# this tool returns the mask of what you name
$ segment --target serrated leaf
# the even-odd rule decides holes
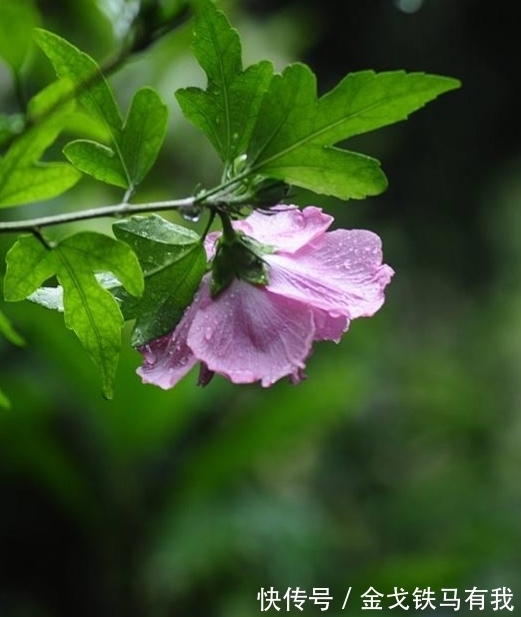
[[[119,141],[122,124],[122,119],[111,89],[108,83],[102,74],[96,61],[73,45],[64,39],[53,33],[43,29],[36,29],[35,34],[36,42],[44,52],[51,62],[58,76],[69,79],[74,85],[77,98],[86,108],[106,126],[115,142]]]
[[[77,140],[67,145],[64,150],[65,155],[77,168],[101,181],[117,186],[133,190],[144,178],[156,160],[165,136],[168,113],[168,109],[159,96],[152,88],[144,87],[137,91],[132,100],[127,118],[124,124],[112,90],[94,59],[57,35],[44,30],[37,30],[36,40],[51,61],[59,77],[72,79],[76,90],[76,96],[86,109],[106,127],[110,143],[106,145],[93,141],[85,140]]]
[[[145,283],[145,290],[141,299],[136,302],[121,294],[116,294],[122,301],[122,310],[127,318],[135,318],[136,322],[132,338],[132,344],[137,347],[143,345],[172,331],[180,320],[184,312],[191,302],[206,269],[206,256],[201,239],[195,232],[173,224],[156,215],[150,216],[136,216],[114,224],[113,229],[117,238],[129,244],[137,255],[144,273]]]
[[[231,162],[246,149],[264,95],[273,72],[271,63],[264,61],[251,66],[243,71],[242,64],[240,39],[236,30],[232,28],[224,14],[216,9],[215,5],[207,0],[203,0],[198,5],[195,20],[193,49],[196,57],[207,76],[208,82],[206,91],[195,87],[178,90],[176,96],[184,115],[208,137],[223,161]]]
[[[347,165],[345,174],[330,173],[330,169],[339,169],[339,151],[330,147],[355,135],[406,119],[408,115],[443,93],[458,87],[458,80],[439,76],[399,71],[376,74],[371,70],[348,75],[330,92],[317,100],[316,75],[306,66],[298,63],[289,66],[282,74],[273,76],[269,89],[264,97],[248,149],[247,163],[250,171],[276,177],[313,190],[345,199],[379,193],[387,183],[375,160],[366,159],[366,181],[350,176],[351,168]],[[351,154],[344,159],[352,164],[356,155]]]
[[[125,162],[128,173],[133,185],[138,185],[148,173],[156,160],[165,137],[168,117],[168,109],[154,89],[145,87],[137,91],[132,100],[128,115],[123,131],[121,145],[122,156]]]
[[[387,181],[376,159],[332,147],[344,139],[405,119],[408,115],[443,93],[459,86],[459,81],[449,78],[419,73],[406,74],[400,71],[376,74],[371,71],[350,74],[326,95],[318,100],[315,76],[307,66],[298,63],[290,66],[280,75],[273,75],[269,63],[260,63],[243,71],[240,40],[237,31],[231,27],[226,18],[209,0],[199,0],[194,27],[194,52],[208,79],[207,89],[188,88],[177,91],[176,96],[185,116],[206,134],[223,160],[230,166],[239,155],[248,154],[240,170],[232,168],[230,172],[243,178],[257,174],[275,178],[322,193],[329,194],[345,199],[377,194],[385,189]]]
[[[72,100],[62,106],[59,114],[50,112],[58,101],[69,95],[71,91],[70,83],[63,81],[52,84],[36,95],[28,104],[27,119],[27,129],[15,139],[0,162],[0,207],[12,206],[33,201],[51,198],[61,194],[73,186],[80,178],[79,172],[66,163],[40,163],[39,159],[47,148],[54,142],[66,123],[68,116],[75,108]]]
[[[21,236],[9,251],[6,258],[7,268],[4,284],[4,293],[7,301],[17,301],[28,297],[39,288],[44,281],[55,275],[63,289],[64,316],[66,325],[75,332],[95,364],[102,370],[104,396],[112,397],[114,380],[120,349],[123,317],[114,296],[99,284],[94,272],[107,270],[114,273],[130,294],[139,295],[143,289],[142,273],[136,256],[126,244],[104,235],[92,232],[82,232],[69,237],[52,248],[47,247],[33,236]]]
[[[39,24],[39,14],[36,8],[35,3],[31,0],[0,0],[0,55],[12,68],[15,72],[19,71],[23,64],[32,43],[32,29]]]
[[[75,95],[81,103],[106,129],[110,139],[110,148],[98,143],[80,140],[81,146],[75,145],[66,151],[66,156],[83,171],[92,175],[98,179],[126,188],[132,184],[120,149],[123,127],[122,118],[111,88],[103,75],[97,62],[92,58],[64,39],[53,33],[42,29],[37,29],[35,35],[36,42],[48,57],[59,77],[71,80],[74,85]],[[109,169],[105,175],[101,172],[104,162],[108,163]],[[115,152],[117,158],[111,161],[107,150]]]

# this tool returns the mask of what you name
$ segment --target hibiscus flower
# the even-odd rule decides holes
[[[165,389],[172,388],[196,363],[201,362],[199,383],[206,384],[215,372],[235,383],[250,383],[258,381],[266,388],[287,375],[295,383],[302,379],[306,360],[311,353],[313,342],[321,340],[339,341],[353,318],[372,316],[384,303],[384,290],[394,271],[382,262],[381,242],[377,234],[364,230],[343,230],[327,231],[334,219],[314,206],[301,210],[292,206],[280,206],[269,214],[255,211],[247,218],[232,225],[246,246],[251,245],[250,237],[259,248],[267,276],[265,284],[255,283],[238,273],[216,296],[211,272],[204,276],[192,303],[173,332],[151,342],[140,349],[145,361],[138,371],[144,382],[155,384]],[[210,234],[205,244],[209,259],[219,259],[218,240],[220,234]]]

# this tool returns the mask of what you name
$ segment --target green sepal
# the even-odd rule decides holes
[[[224,234],[219,238],[216,249],[216,253],[212,263],[211,295],[215,297],[227,288],[235,278],[247,281],[252,284],[265,286],[269,283],[268,268],[262,257],[263,252],[269,252],[269,246],[263,251],[261,245],[251,238],[238,231],[234,230],[232,235]]]

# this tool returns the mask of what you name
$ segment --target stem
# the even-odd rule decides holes
[[[214,212],[216,208],[223,221],[223,227],[225,224],[220,208],[225,203],[236,205],[246,205],[251,202],[251,196],[247,195],[240,197],[231,197],[225,201],[219,197],[219,194],[227,184],[232,184],[228,182],[196,196],[182,199],[153,202],[138,204],[131,204],[126,201],[118,204],[75,212],[52,215],[31,219],[15,221],[0,222],[0,233],[29,231],[34,233],[34,229],[80,221],[105,217],[128,216],[135,214],[146,213],[191,207],[198,205],[207,207]]]
[[[204,241],[208,233],[215,218],[216,214],[215,210],[211,210],[210,213],[209,219],[205,228],[201,236],[201,242],[205,242]]]
[[[233,243],[237,236],[237,232],[233,228],[231,221],[228,215],[222,212],[219,212],[219,216],[221,220],[223,235],[224,240],[230,243]]]
[[[38,227],[33,227],[31,231],[35,237],[39,240],[46,250],[51,250],[53,247],[53,243],[49,242],[44,236],[41,231]]]
[[[84,210],[83,211],[53,215],[19,221],[0,222],[0,233],[7,232],[33,231],[43,227],[68,223],[97,218],[128,215],[187,207],[195,205],[199,202],[198,198],[191,197],[186,199],[164,201],[139,204],[130,204],[126,202],[114,205]]]

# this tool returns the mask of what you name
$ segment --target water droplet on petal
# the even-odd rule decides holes
[[[207,327],[205,330],[204,335],[204,337],[206,341],[210,341],[211,340],[213,335],[213,331],[211,327]]]
[[[147,344],[143,346],[142,350],[144,354],[145,358],[145,361],[150,364],[151,364],[155,363],[157,359],[157,355],[152,349],[150,345]]]

